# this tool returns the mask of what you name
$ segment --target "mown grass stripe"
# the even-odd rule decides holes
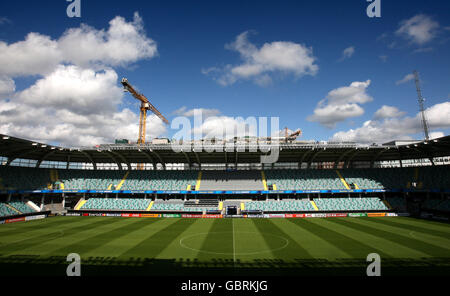
[[[157,221],[156,219],[128,218],[117,218],[115,222],[120,221],[119,227],[106,231],[101,231],[100,229],[96,229],[96,233],[100,232],[99,234],[85,238],[84,240],[72,243],[52,252],[52,254],[62,254],[77,253],[81,255],[85,254],[110,242],[117,239],[130,233],[138,230],[148,225]],[[125,219],[131,219],[129,220],[123,220]]]
[[[386,221],[387,220],[394,220],[396,224],[397,223],[403,225],[417,226],[418,227],[436,230],[437,231],[446,232],[450,233],[450,223],[445,222],[441,222],[426,220],[416,218],[406,217],[398,217],[391,219],[387,218],[389,217],[384,217]]]
[[[334,221],[341,218],[334,218],[328,219],[328,218],[323,221],[328,227],[352,238],[364,243],[365,244],[382,250],[389,255],[394,258],[411,257],[415,258],[425,256],[422,252],[417,251],[391,241],[385,239],[367,232],[354,229],[340,224],[334,223]]]
[[[431,220],[427,220],[419,218],[409,217],[397,217],[394,219],[400,223],[410,224],[419,225],[425,225],[428,227],[432,227],[435,229],[440,229],[445,230],[449,229],[450,225],[450,223],[442,221]]]
[[[212,258],[223,257],[233,258],[232,231],[232,219],[214,219],[213,223],[200,249],[207,252],[199,252],[196,258],[203,262]],[[214,252],[219,253],[214,255]],[[226,253],[224,254],[218,254],[220,253]]]
[[[441,238],[450,239],[450,232],[448,232],[440,231],[422,227],[410,225],[403,223],[398,223],[392,220],[388,220],[384,218],[374,218],[369,221],[376,223],[397,228],[405,229],[430,235],[436,236]]]
[[[121,257],[153,258],[160,254],[168,245],[194,223],[195,219],[186,218],[182,218],[155,233],[132,248],[123,253]]]
[[[249,261],[255,259],[261,258],[268,259],[273,259],[275,258],[272,253],[267,251],[272,247],[265,242],[267,238],[262,235],[258,229],[255,224],[255,219],[234,219],[235,228],[236,248],[236,256],[238,261],[240,260]],[[278,249],[280,246],[280,240],[278,243],[274,244]]]
[[[289,221],[304,229],[314,235],[318,236],[325,241],[335,246],[348,255],[353,258],[366,258],[368,254],[376,252],[382,256],[387,257],[391,257],[381,250],[375,248],[343,234],[324,226],[318,224],[324,221],[320,220],[314,222],[314,221],[307,219],[293,219]]]
[[[88,240],[91,237],[99,233],[110,229],[114,227],[122,225],[123,221],[123,218],[101,217],[97,217],[96,222],[85,225],[79,229],[75,231],[71,229],[67,231],[64,231],[64,236],[47,243],[38,246],[32,249],[35,252],[42,253],[46,255],[53,255],[58,254],[67,255],[65,248],[68,248],[68,246],[76,245],[80,242]]]
[[[356,218],[352,220],[344,218],[342,219],[335,219],[334,222],[365,232],[367,232],[373,235],[380,237],[380,239],[385,239],[401,245],[408,248],[416,250],[433,257],[439,256],[444,257],[448,257],[448,249],[441,248],[424,242],[419,240],[415,239],[402,235],[384,230],[368,225],[368,221],[372,218],[363,219],[365,218]]]
[[[60,225],[53,227],[47,227],[48,230],[52,232],[21,240],[8,244],[7,243],[3,246],[0,245],[0,254],[3,255],[13,253],[37,246],[43,244],[47,243],[52,240],[61,238],[70,233],[75,234],[80,232],[84,230],[87,226],[86,220],[83,224],[67,228]],[[98,220],[89,224],[89,227],[97,227],[104,224],[111,223],[111,221],[103,220]]]
[[[206,234],[210,232],[211,227],[216,219],[195,219],[196,221],[187,229],[182,233],[169,245],[156,257],[159,259],[165,259],[174,258],[174,254],[176,254],[178,258],[192,259],[196,259],[203,244],[206,238],[206,235],[198,235],[201,234]]]
[[[450,255],[450,247],[449,240],[445,238],[439,236],[435,236],[424,233],[418,232],[404,228],[396,227],[375,222],[374,219],[364,219],[360,221],[365,225],[371,226],[400,235],[402,235],[408,238],[412,238],[425,243],[436,246],[440,248],[447,248]]]
[[[40,220],[36,220],[27,222],[19,222],[20,224],[15,225],[11,224],[7,224],[1,227],[0,228],[5,227],[5,228],[10,225],[12,227],[5,230],[0,231],[1,238],[8,236],[13,236],[17,234],[26,233],[30,231],[40,230],[55,225],[59,226],[74,223],[80,223],[80,217],[71,217],[67,219],[62,219],[55,217],[53,218],[48,218]],[[87,218],[89,217],[84,217]]]
[[[312,259],[313,257],[308,251],[299,244],[289,235],[280,227],[276,225],[269,219],[254,219],[255,226],[259,231],[261,233],[268,233],[282,237],[288,239],[288,244],[286,248],[276,251],[272,251],[271,253],[274,257],[278,258],[301,259]],[[267,237],[263,236],[266,241],[266,244],[272,247],[274,243]]]
[[[344,252],[343,252],[333,244],[323,240],[322,238],[304,229],[299,227],[295,224],[291,222],[287,219],[278,219],[272,221],[281,227],[294,239],[306,249],[315,258],[344,258],[349,256]]]

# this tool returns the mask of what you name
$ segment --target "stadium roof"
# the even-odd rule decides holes
[[[135,144],[111,144],[94,147],[74,148],[65,148],[31,141],[0,134],[0,156],[7,158],[8,165],[16,159],[26,159],[37,160],[37,167],[44,161],[50,161],[92,163],[96,169],[96,163],[117,163],[120,169],[123,163],[129,166],[133,163],[151,163],[155,165],[159,163],[164,166],[168,163],[200,164],[247,163],[260,163],[260,157],[269,153],[260,151],[271,148],[271,146],[253,147],[253,152],[249,152],[249,147],[242,144],[210,145],[202,148],[189,144],[175,147],[182,152],[176,152],[170,144],[161,145],[149,144],[142,146]],[[349,163],[353,161],[366,161],[370,162],[415,159],[431,159],[437,157],[450,157],[450,135],[441,138],[402,145],[389,144],[377,145],[360,145],[352,143],[330,143],[320,142],[280,144],[278,163],[298,163],[331,162],[337,163],[342,162]]]

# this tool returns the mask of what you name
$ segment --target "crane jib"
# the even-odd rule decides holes
[[[139,125],[139,135],[138,144],[145,144],[146,122],[146,116],[147,118],[146,112],[149,110],[159,117],[164,123],[168,124],[169,122],[149,101],[143,94],[139,94],[132,86],[133,85],[129,84],[127,79],[123,78],[121,82],[125,90],[126,90],[132,94],[132,96],[141,101],[141,111]]]

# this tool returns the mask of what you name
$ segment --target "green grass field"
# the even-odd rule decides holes
[[[378,253],[381,257],[381,273],[398,275],[407,274],[450,274],[450,224],[402,217],[368,218],[253,219],[115,218],[111,217],[53,217],[41,220],[0,225],[0,275],[65,275],[67,265],[66,256],[70,253],[78,253],[81,257],[82,275],[222,275],[226,274],[243,275],[347,275],[365,275],[367,265],[366,258],[369,253]]]

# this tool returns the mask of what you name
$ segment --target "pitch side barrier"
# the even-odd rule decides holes
[[[35,220],[47,218],[50,214],[52,212],[48,211],[44,211],[46,212],[38,212],[22,214],[18,215],[8,216],[4,216],[0,217],[0,224],[7,224],[17,222],[22,222]]]
[[[136,212],[131,213],[119,212],[87,212],[71,211],[66,214],[66,216],[78,216],[113,217],[117,217],[140,218],[223,218],[223,215],[219,214],[192,214],[170,213],[165,213],[161,214]]]
[[[198,216],[202,216],[203,214],[195,211],[189,212],[185,212],[167,211],[141,211],[119,210],[99,210],[95,209],[93,210],[68,210],[66,216],[99,216],[132,217],[151,217],[155,218],[162,217],[169,217],[171,218],[176,217],[180,217],[183,215]],[[220,211],[208,211],[205,215],[213,215],[215,216],[220,215]]]
[[[190,191],[184,190],[178,191],[156,190],[158,191],[146,190],[137,191],[125,190],[16,190],[0,191],[0,194],[60,194],[64,193],[83,194],[165,194],[169,195],[176,194],[185,195],[183,194],[192,195],[200,195],[204,194],[213,195],[237,195],[274,194],[315,194],[322,193],[320,194],[333,193],[371,193],[394,192],[421,192],[450,193],[450,189],[437,189],[425,190],[403,189],[357,189],[353,190],[282,190],[260,191]]]
[[[347,217],[386,217],[409,216],[409,213],[396,214],[398,213],[325,213],[303,214],[255,214],[233,215],[211,214],[177,214],[169,213],[159,214],[137,213],[121,213],[99,212],[70,212],[65,215],[68,216],[74,216],[117,217],[140,218],[215,218],[213,219],[222,218],[324,218]]]
[[[247,214],[242,216],[245,218],[325,218],[346,217],[387,217],[406,216],[410,216],[407,213],[403,214],[392,213],[376,212],[371,213],[317,213],[295,214]]]
[[[80,216],[123,217],[146,218],[319,218],[342,217],[385,217],[408,216],[410,215],[407,213],[397,213],[381,211],[370,211],[336,212],[293,213],[254,213],[246,212],[240,215],[225,215],[215,212],[208,212],[205,214],[200,213],[176,212],[167,212],[163,213],[136,211],[113,211],[91,210],[89,211],[69,210],[66,216]]]

